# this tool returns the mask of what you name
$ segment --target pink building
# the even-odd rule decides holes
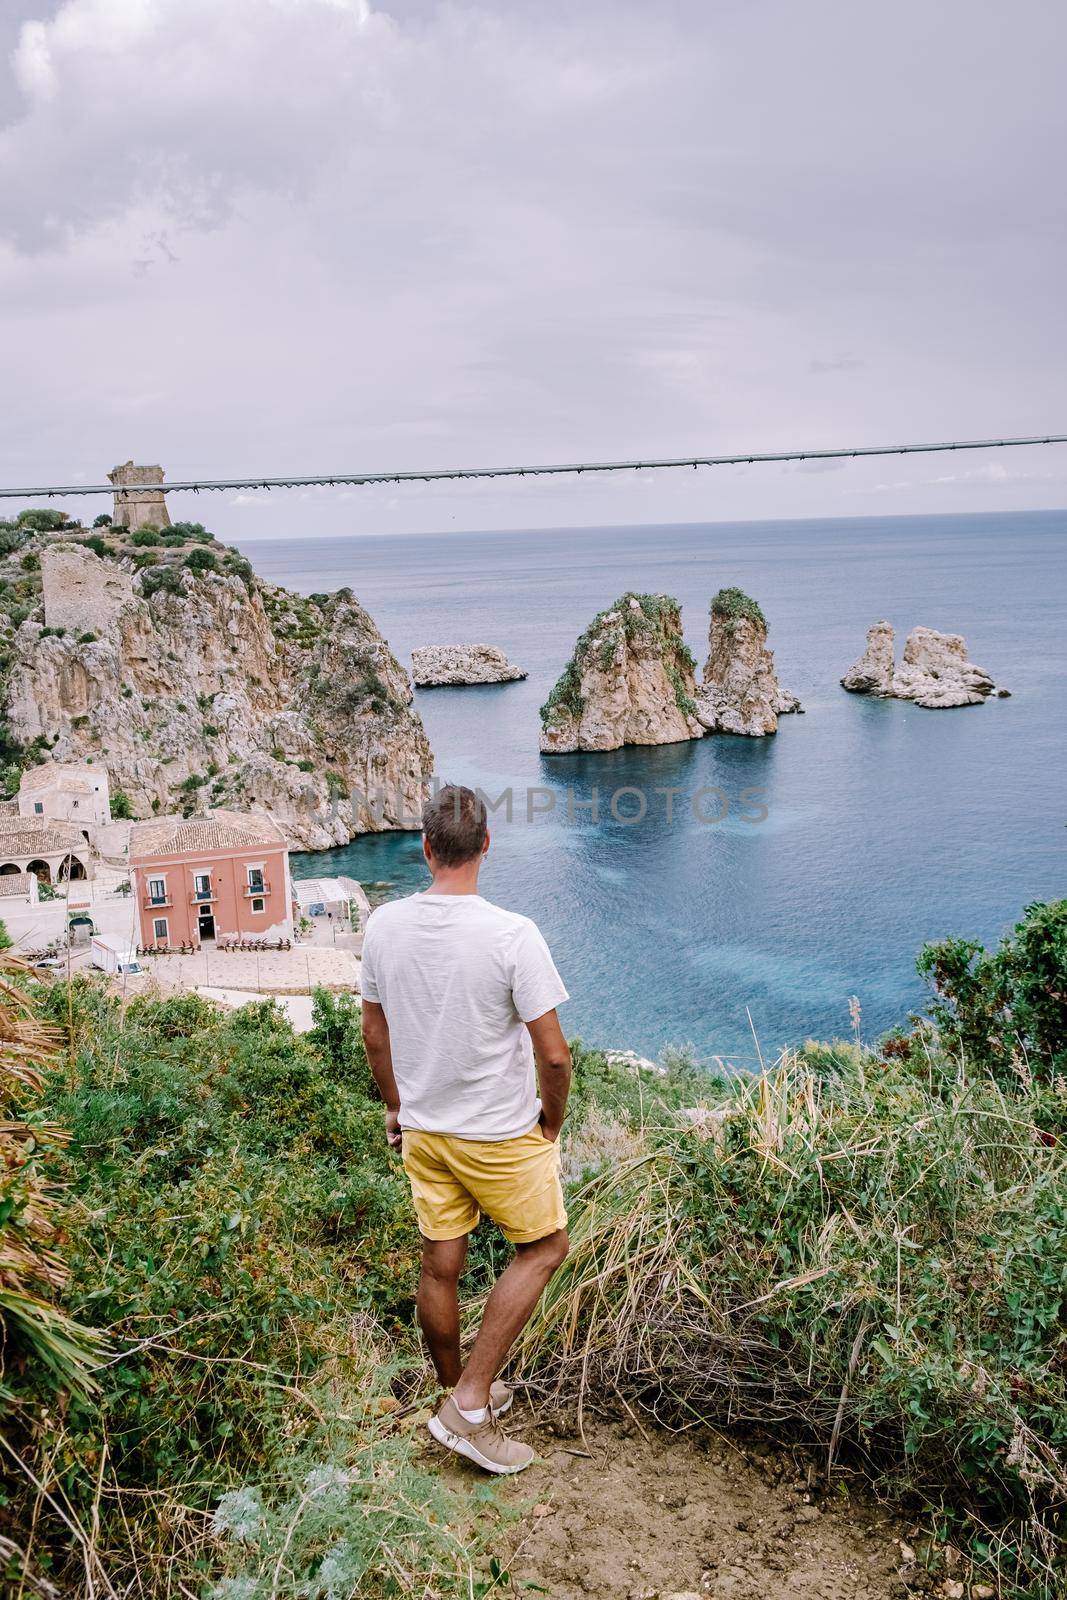
[[[196,818],[168,817],[137,823],[131,828],[129,850],[131,884],[138,910],[141,944],[195,945],[222,936],[276,940],[292,937],[293,929],[287,842],[278,825],[267,815],[218,810]]]

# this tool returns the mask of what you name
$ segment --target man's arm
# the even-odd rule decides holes
[[[394,1149],[401,1146],[400,1116],[400,1098],[392,1067],[389,1031],[384,1009],[379,1003],[362,998],[362,1032],[369,1065],[374,1079],[386,1108],[385,1119],[387,1141]]]
[[[571,1057],[569,1047],[559,1023],[557,1013],[554,1009],[526,1024],[533,1044],[542,1108],[540,1123],[543,1134],[553,1142],[558,1138],[564,1118],[571,1081]]]

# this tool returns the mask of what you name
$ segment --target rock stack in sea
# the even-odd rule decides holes
[[[412,653],[412,674],[415,687],[427,687],[496,684],[526,679],[526,670],[511,662],[502,650],[486,644],[440,645],[417,648]]]
[[[627,593],[596,617],[577,642],[574,653],[541,710],[542,726],[540,749],[546,753],[611,750],[627,745],[660,745],[700,737],[705,732],[696,712],[695,662],[682,637],[679,602],[666,595]]]
[[[712,601],[708,658],[702,684],[697,684],[693,657],[682,639],[679,602],[664,595],[628,594],[598,616],[580,638],[571,659],[542,709],[541,751],[546,753],[615,749],[621,746],[673,743],[719,732],[758,737],[776,732],[779,715],[801,710],[798,699],[780,688],[767,642],[767,625],[758,604],[737,588],[722,589]]]
[[[992,695],[1007,698],[1009,691],[997,687],[988,673],[968,659],[966,642],[961,635],[946,634],[918,625],[908,636],[899,668],[895,663],[894,629],[887,621],[878,621],[868,631],[865,652],[847,671],[840,683],[852,693],[909,700],[926,709],[942,709],[981,704]]]
[[[696,694],[696,714],[706,731],[758,737],[776,733],[779,715],[802,711],[798,697],[780,688],[774,664],[773,654],[767,647],[767,623],[760,606],[740,589],[733,587],[720,590],[712,601],[709,630],[709,651],[702,684]]]

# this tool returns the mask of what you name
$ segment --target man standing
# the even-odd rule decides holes
[[[497,1375],[568,1247],[557,1143],[570,1087],[571,1061],[555,1008],[568,997],[543,938],[532,920],[496,907],[478,894],[478,872],[489,846],[485,807],[470,788],[447,785],[423,809],[423,851],[433,879],[431,889],[379,907],[369,919],[362,955],[362,1020],[368,1060],[385,1105],[386,1137],[402,1151],[424,1245],[416,1311],[440,1381],[453,1392],[428,1424],[434,1439],[493,1474],[521,1472],[535,1458],[532,1448],[506,1435],[498,1421],[513,1397]],[[515,1246],[514,1258],[493,1287],[466,1365],[460,1357],[458,1283],[466,1258],[468,1236],[485,1212]]]

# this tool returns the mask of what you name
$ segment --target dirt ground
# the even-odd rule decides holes
[[[523,1409],[517,1403],[508,1429],[537,1447],[541,1460],[504,1487],[504,1494],[523,1512],[509,1564],[511,1593],[547,1593],[554,1600],[823,1600],[899,1600],[909,1592],[903,1525],[858,1490],[836,1489],[825,1497],[808,1483],[816,1477],[809,1457],[748,1443],[743,1447],[705,1429],[672,1436],[649,1424],[586,1422],[585,1437],[565,1437],[524,1423]],[[453,1482],[466,1484],[476,1470],[428,1446]]]

